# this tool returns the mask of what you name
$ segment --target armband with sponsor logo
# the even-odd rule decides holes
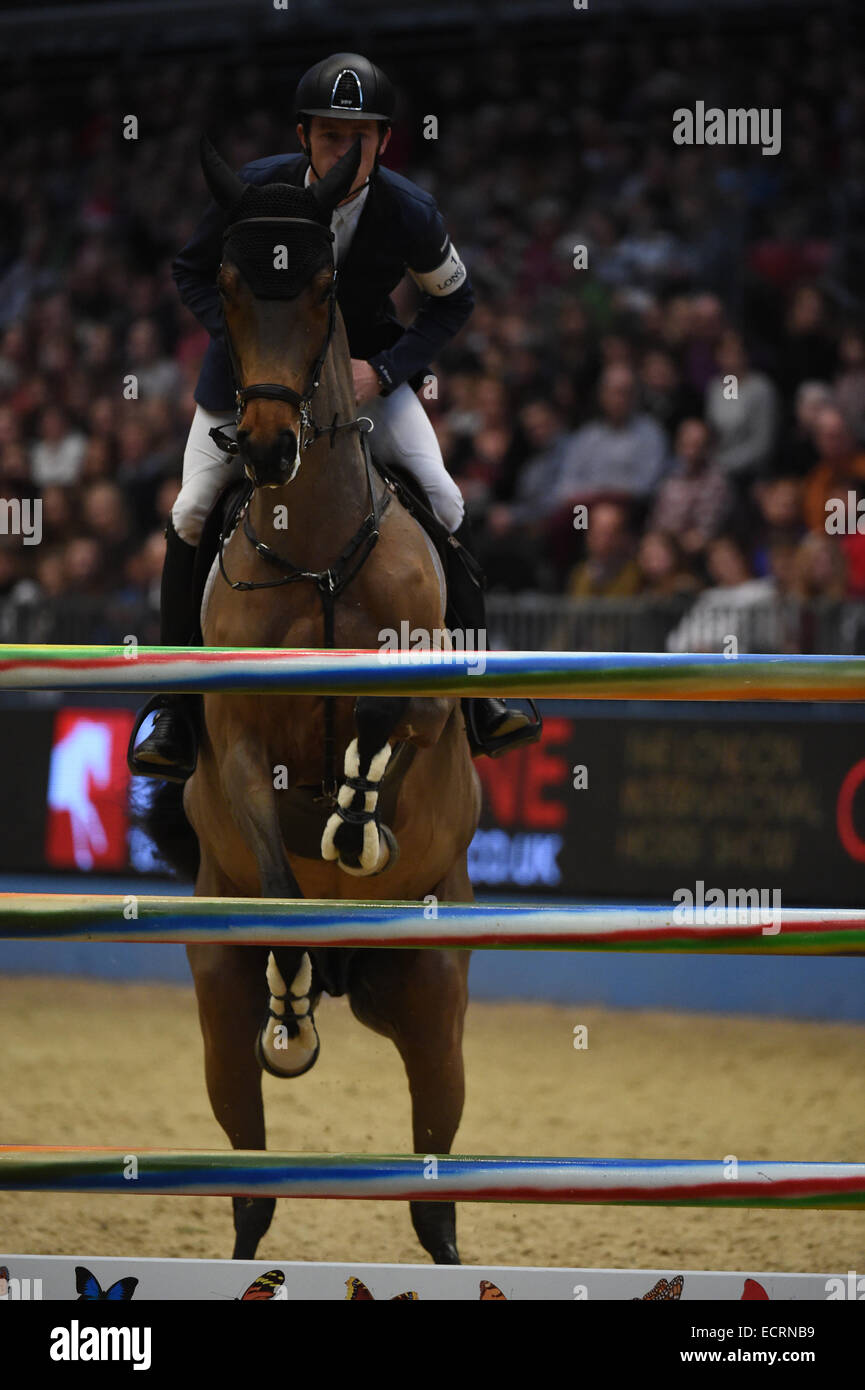
[[[410,273],[420,288],[428,294],[437,297],[446,296],[456,291],[465,281],[467,277],[466,269],[452,243],[448,240],[446,254],[440,265],[431,271],[418,272],[410,268]]]

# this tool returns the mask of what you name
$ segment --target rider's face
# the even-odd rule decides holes
[[[367,119],[347,119],[312,116],[310,120],[310,142],[311,161],[319,177],[323,177],[351,147],[357,138],[361,137],[361,159],[357,175],[347,199],[365,183],[372,171],[377,151],[383,152],[389,141],[390,133],[387,129],[379,147],[379,122]],[[301,145],[305,144],[303,128],[299,122],[297,132]]]

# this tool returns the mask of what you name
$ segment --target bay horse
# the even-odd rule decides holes
[[[308,187],[244,184],[204,139],[201,162],[209,188],[228,219],[217,282],[238,390],[236,441],[216,429],[213,437],[242,464],[252,491],[209,576],[200,617],[206,647],[377,648],[384,629],[400,631],[401,620],[429,633],[446,633],[443,568],[420,526],[372,469],[354,397],[347,338],[338,305],[330,223],[332,211],[351,189],[360,162],[359,140],[325,177]],[[466,853],[478,822],[481,796],[458,699],[214,693],[205,695],[198,762],[183,791],[183,808],[201,846],[196,895],[292,898],[472,901]],[[357,1020],[394,1042],[405,1066],[411,1097],[414,1152],[449,1152],[465,1101],[462,1044],[469,952],[442,950],[309,951],[226,945],[188,946],[204,1042],[207,1089],[215,1116],[235,1148],[265,1148],[261,1071],[293,1078],[310,1069],[319,1052],[313,1012],[323,989],[346,994]],[[453,1203],[413,1202],[410,1213],[419,1241],[436,1263],[459,1263]],[[271,1221],[276,1200],[234,1198],[235,1258],[252,1258]]]

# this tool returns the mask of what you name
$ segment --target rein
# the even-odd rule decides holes
[[[378,541],[380,522],[393,494],[385,488],[383,496],[377,495],[372,461],[366,436],[374,426],[367,416],[339,423],[335,413],[330,426],[317,426],[311,417],[311,406],[331,344],[335,326],[336,296],[336,271],[335,267],[329,295],[328,324],[323,346],[313,366],[307,388],[302,394],[280,383],[257,383],[242,388],[238,362],[226,324],[225,339],[236,387],[236,425],[240,425],[247,402],[257,398],[283,401],[300,409],[300,430],[295,467],[287,481],[291,482],[300,465],[301,455],[322,437],[327,436],[333,449],[338,432],[357,429],[363,452],[370,511],[334,564],[321,571],[304,570],[279,554],[253,533],[248,510],[255,488],[251,485],[236,519],[243,518],[244,533],[256,552],[268,563],[282,570],[281,577],[264,581],[231,580],[225,568],[224,549],[228,536],[220,530],[218,549],[219,571],[226,583],[237,592],[278,587],[306,579],[316,584],[322,602],[325,648],[334,647],[334,612],[336,600],[360,571]],[[324,696],[324,773],[320,800],[336,805],[337,794],[334,696]],[[245,222],[301,223],[315,228],[333,242],[333,233],[323,225],[306,218],[271,217],[242,219],[228,228],[226,235]],[[230,456],[239,455],[239,444],[224,433],[225,426],[212,428],[209,432],[218,448]]]

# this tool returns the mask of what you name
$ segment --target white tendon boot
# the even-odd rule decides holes
[[[312,981],[312,969],[309,955],[304,951],[298,971],[288,990],[272,952],[268,957],[267,978],[270,994],[267,1018],[258,1035],[256,1046],[257,1059],[262,1068],[272,1075],[283,1078],[301,1076],[313,1066],[318,1056],[320,1044],[311,1009],[310,992]],[[287,1004],[297,1026],[297,1033],[293,1037],[294,1028],[286,1025],[285,1018]]]
[[[327,821],[321,843],[322,859],[339,862],[340,869],[353,876],[371,876],[396,863],[398,852],[395,838],[387,826],[381,826],[377,821],[378,788],[391,756],[392,748],[388,742],[370,759],[366,769],[361,768],[357,738],[346,749],[344,764],[344,780],[338,791],[337,808]],[[343,854],[355,855],[360,862],[356,865],[346,863]]]

